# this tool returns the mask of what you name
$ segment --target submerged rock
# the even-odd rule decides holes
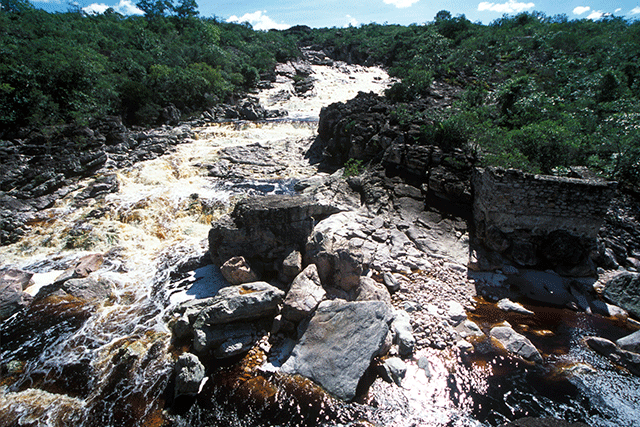
[[[301,338],[294,348],[290,357],[281,368],[284,373],[301,375],[318,383],[330,393],[341,399],[350,400],[354,398],[359,380],[370,365],[373,358],[384,344],[393,316],[387,304],[377,301],[349,302],[336,300],[322,302],[319,306]]]
[[[542,363],[543,359],[539,352],[528,339],[514,330],[509,326],[498,326],[491,329],[490,336],[499,342],[505,349],[519,357],[531,362]]]

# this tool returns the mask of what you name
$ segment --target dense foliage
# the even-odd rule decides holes
[[[565,16],[548,17],[537,12],[504,17],[484,26],[441,10],[429,24],[405,26],[370,24],[357,27],[322,29],[297,27],[284,31],[254,31],[248,24],[240,25],[198,16],[195,0],[139,0],[138,5],[146,15],[125,17],[111,10],[99,15],[87,15],[78,10],[54,14],[32,8],[26,0],[2,0],[0,15],[0,130],[74,122],[78,123],[106,115],[121,115],[128,124],[155,124],[163,108],[173,104],[185,115],[236,99],[256,85],[279,62],[299,56],[298,46],[320,46],[334,58],[364,64],[382,64],[400,81],[388,90],[387,97],[397,104],[396,116],[405,121],[414,121],[423,127],[421,141],[433,139],[439,144],[476,150],[485,163],[545,173],[561,173],[571,166],[582,165],[629,184],[640,185],[640,23],[614,17],[592,20],[569,21]],[[415,110],[416,101],[434,97],[434,80],[459,90],[457,100],[450,108]]]
[[[4,129],[17,127],[50,125],[62,122],[80,122],[110,114],[121,115],[127,124],[154,124],[163,107],[173,104],[184,113],[201,110],[228,100],[256,86],[260,74],[272,70],[276,63],[300,54],[292,40],[286,39],[281,32],[254,32],[250,26],[224,23],[214,18],[198,18],[194,0],[183,0],[175,6],[165,0],[154,2],[143,0],[137,5],[148,13],[144,16],[125,17],[111,10],[99,15],[87,15],[80,11],[52,14],[30,7],[29,3],[19,0],[3,0],[0,15],[0,127]]]
[[[421,125],[426,137],[451,146],[464,146],[476,150],[486,164],[520,168],[532,172],[561,173],[571,166],[583,165],[626,183],[640,184],[640,22],[629,22],[620,18],[610,17],[595,22],[591,20],[570,21],[564,16],[547,17],[539,13],[505,16],[488,26],[472,23],[463,16],[453,17],[446,11],[440,11],[431,24],[403,26],[369,24],[357,28],[316,30],[303,36],[304,43],[330,46],[336,57],[386,65],[392,75],[403,80],[387,91],[387,96],[398,104],[397,115]],[[415,111],[412,101],[433,97],[433,80],[457,87],[462,91],[452,108],[439,111]]]

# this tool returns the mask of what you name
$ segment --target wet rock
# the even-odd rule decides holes
[[[606,339],[598,337],[588,337],[584,340],[589,347],[611,360],[612,362],[625,368],[635,375],[640,376],[640,354],[622,349],[612,342]]]
[[[231,286],[221,289],[217,296],[201,301],[206,305],[198,314],[193,324],[194,330],[206,325],[212,325],[228,323],[243,320],[252,320],[275,315],[284,298],[284,292],[277,288],[265,282],[255,282],[241,285]]]
[[[315,264],[310,264],[307,268],[298,275],[293,282],[289,291],[284,301],[282,312],[284,318],[292,322],[298,322],[311,314],[325,297],[326,292],[322,287]]]
[[[509,312],[515,312],[520,314],[531,315],[535,313],[527,309],[520,304],[505,298],[498,301],[497,306],[501,310]]]
[[[195,326],[193,334],[193,348],[195,352],[204,356],[213,355],[215,358],[222,359],[234,356],[247,351],[258,341],[257,327],[251,323],[230,323],[232,324],[213,325]]]
[[[58,282],[41,288],[35,297],[36,301],[51,296],[71,296],[79,299],[87,303],[91,303],[98,304],[112,295],[113,290],[113,286],[107,279],[87,277],[83,278],[70,279],[63,282]]]
[[[636,353],[640,353],[640,331],[636,331],[636,332],[621,338],[616,341],[617,346],[624,350]]]
[[[318,383],[330,393],[341,399],[350,400],[354,398],[359,380],[370,365],[373,358],[379,351],[385,340],[393,317],[388,305],[380,301],[349,302],[337,300],[322,302],[311,319],[307,328],[288,359],[282,367],[282,371],[289,374],[300,374]]]
[[[111,193],[119,192],[120,184],[115,174],[110,174],[96,179],[78,195],[78,199],[87,199],[94,198]]]
[[[604,297],[610,302],[626,310],[636,318],[640,318],[640,274],[625,272],[614,277],[605,284]]]
[[[244,257],[240,256],[238,257],[234,257],[226,261],[220,268],[221,273],[226,280],[233,285],[238,285],[246,283],[254,282],[258,280],[258,276],[250,267]]]
[[[394,310],[394,319],[391,328],[395,335],[395,341],[398,346],[399,355],[406,356],[412,354],[416,345],[416,340],[413,334],[413,329],[411,323],[411,319],[408,313],[402,310]]]
[[[508,351],[528,361],[539,363],[542,363],[543,359],[539,352],[527,338],[513,330],[510,326],[498,326],[491,329],[490,336],[496,340]]]
[[[540,418],[526,417],[515,421],[502,424],[500,427],[588,427],[587,425],[581,422],[570,422],[558,419],[552,418]]]
[[[202,382],[205,376],[205,369],[204,367],[196,355],[189,353],[182,353],[179,357],[175,365],[176,378],[175,391],[175,396],[186,395],[194,395],[198,394]]]
[[[17,269],[5,269],[0,272],[0,320],[7,318],[17,311],[29,305],[33,297],[24,291],[28,287],[32,277],[33,273]]]
[[[60,284],[70,279],[87,277],[92,273],[98,270],[102,265],[104,261],[104,256],[101,254],[89,254],[79,259],[74,266],[66,270],[54,280],[54,285]]]

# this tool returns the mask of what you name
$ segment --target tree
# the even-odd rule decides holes
[[[180,18],[189,18],[196,17],[199,13],[198,9],[198,5],[195,0],[178,0],[178,5],[174,8],[176,15]]]
[[[0,0],[0,10],[4,12],[11,13],[20,13],[25,11],[34,7],[26,0]]]
[[[158,17],[162,17],[166,15],[167,11],[172,11],[173,7],[172,0],[141,0],[135,5],[140,9],[145,12],[145,16],[149,19],[152,19]]]

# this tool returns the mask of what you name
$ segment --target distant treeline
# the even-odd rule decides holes
[[[401,81],[387,91],[387,97],[396,103],[398,120],[420,124],[426,136],[438,134],[440,143],[473,150],[487,163],[545,173],[561,173],[571,166],[582,165],[629,184],[640,185],[640,22],[614,17],[592,20],[568,20],[565,15],[549,17],[536,12],[503,17],[485,26],[442,10],[427,24],[406,26],[371,24],[346,28],[316,29],[300,26],[283,31],[254,31],[249,24],[229,24],[218,19],[198,17],[196,1],[142,0],[137,4],[146,15],[125,17],[111,10],[99,15],[87,15],[80,10],[51,14],[34,8],[23,0],[1,0],[0,23],[0,127],[5,130],[83,121],[107,115],[121,115],[127,124],[154,125],[163,108],[173,103],[185,116],[240,97],[273,72],[274,64],[301,56],[299,46],[322,48],[334,58],[358,63],[383,65]],[[415,109],[421,99],[432,96],[431,85],[436,80],[462,89],[454,107],[441,111]]]

